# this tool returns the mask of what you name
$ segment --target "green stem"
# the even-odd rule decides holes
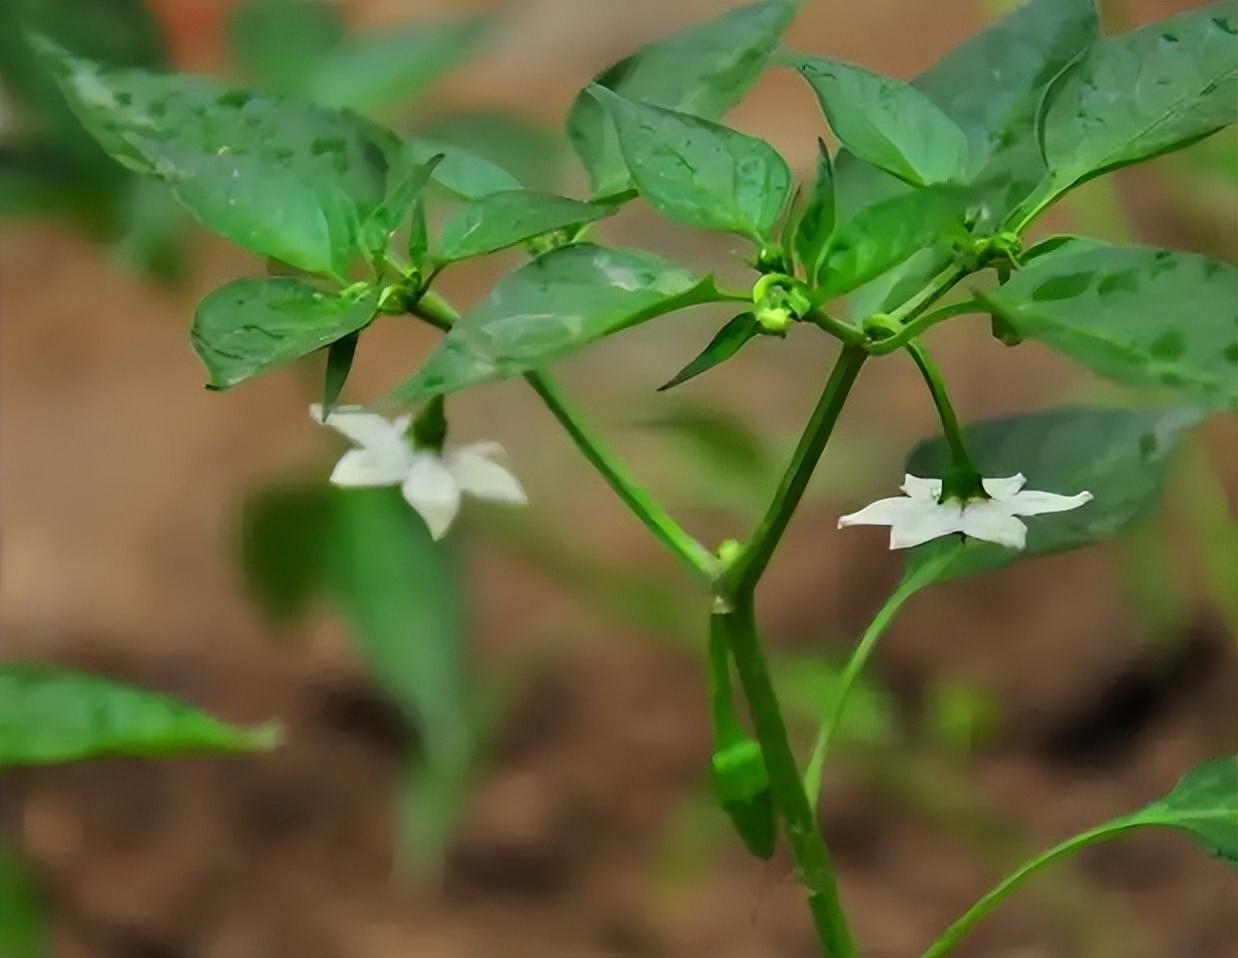
[[[802,784],[757,635],[751,595],[738,599],[729,611],[716,613],[713,624],[726,639],[748,702],[753,726],[766,764],[775,805],[783,822],[799,879],[806,888],[809,906],[824,953],[831,958],[855,958],[858,954],[839,897],[832,861]]]
[[[540,371],[525,373],[525,378],[564,428],[584,456],[598,471],[629,508],[655,536],[705,581],[711,581],[716,573],[717,560],[705,547],[678,525],[651,495],[635,482],[615,456],[602,445],[567,401],[551,378]],[[446,300],[432,291],[426,291],[412,307],[413,314],[442,330],[449,330],[460,316]]]
[[[962,438],[961,429],[942,376],[939,370],[921,343],[915,340],[907,342],[906,348],[920,370],[929,389],[942,426],[944,435],[951,451],[953,465],[956,471],[975,475],[976,471],[967,452]]]
[[[913,569],[905,576],[874,617],[858,642],[840,677],[835,694],[824,707],[814,748],[804,776],[804,787],[812,807],[816,808],[819,798],[825,761],[834,735],[844,715],[850,693],[868,661],[879,640],[906,602],[924,587],[931,585],[957,554],[957,547],[946,551]]]
[[[943,933],[923,954],[921,958],[941,958],[948,953],[991,911],[1015,890],[1025,880],[1045,866],[1086,846],[1109,838],[1144,824],[1135,820],[1120,820],[1107,823],[1070,838],[1026,862],[978,901]]]
[[[717,570],[717,559],[704,546],[679,526],[652,496],[634,481],[615,457],[590,433],[578,414],[570,406],[556,385],[543,373],[534,371],[525,374],[525,378],[559,422],[587,460],[592,464],[626,505],[657,538],[706,581],[711,581]]]
[[[864,333],[854,325],[842,321],[832,316],[820,309],[812,309],[803,317],[803,321],[816,326],[836,337],[846,345],[858,346],[865,343]]]
[[[930,305],[952,288],[967,275],[967,271],[961,267],[952,263],[934,276],[924,288],[889,314],[890,318],[896,322],[903,323],[909,322],[921,313],[923,309]]]
[[[983,312],[983,308],[978,301],[972,299],[942,307],[929,313],[924,314],[905,324],[900,332],[890,338],[874,343],[870,348],[871,355],[884,355],[898,350],[930,328],[945,320],[966,314]]]
[[[735,595],[751,594],[766,567],[800,500],[837,421],[843,405],[868,354],[861,348],[846,345],[838,358],[804,432],[766,512],[756,529],[749,543],[729,573],[730,592]]]

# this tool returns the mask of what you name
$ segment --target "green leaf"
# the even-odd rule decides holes
[[[972,178],[981,186],[984,198],[982,223],[997,224],[1032,191],[1044,175],[1045,166],[1035,139],[1030,135],[1042,97],[1053,78],[1095,42],[1100,29],[1094,0],[1032,0],[962,44],[913,82],[923,92],[960,126],[969,140]]]
[[[968,142],[962,130],[924,94],[902,81],[876,74],[840,61],[809,56],[793,59],[794,68],[811,84],[834,132],[847,149],[860,158],[914,185],[920,186],[965,180],[969,169]]]
[[[377,128],[335,112],[228,90],[202,78],[107,70],[43,42],[44,49],[76,114],[109,154],[133,170],[162,179],[203,224],[244,247],[306,271],[343,277],[358,250],[361,225],[386,197],[388,167],[396,147]]]
[[[17,851],[0,845],[0,958],[44,958],[48,953],[48,924],[42,895],[24,860]]]
[[[833,163],[824,140],[818,139],[818,158],[813,190],[795,233],[795,250],[807,276],[814,277],[819,274],[821,256],[834,231],[836,219],[836,205]]]
[[[290,94],[297,92],[320,61],[329,56],[345,35],[347,27],[340,15],[338,5],[322,0],[247,0],[234,9],[228,23],[228,35],[232,57],[241,71],[258,82],[263,88],[273,93]]]
[[[1104,38],[1051,89],[1042,123],[1042,148],[1050,171],[1049,196],[1056,195],[1090,177],[1179,148],[1238,120],[1238,0],[1227,0],[1151,24],[1128,34]]]
[[[0,665],[0,767],[57,764],[106,755],[157,756],[204,751],[239,752],[268,750],[278,744],[279,734],[274,725],[245,729],[223,723],[176,699],[89,674],[41,664],[12,662]]]
[[[1156,505],[1169,459],[1182,435],[1205,417],[1199,410],[1185,408],[1110,409],[1081,407],[1065,408],[977,423],[964,428],[964,439],[970,455],[983,476],[1002,477],[1021,473],[1027,478],[1027,488],[1063,494],[1090,491],[1094,500],[1070,512],[1029,518],[1026,549],[1018,551],[979,541],[936,540],[911,551],[908,562],[911,569],[936,558],[943,549],[957,549],[959,555],[943,570],[942,579],[996,569],[1017,559],[1082,547],[1115,535]],[[950,454],[942,438],[922,442],[909,457],[907,472],[924,477],[944,476],[950,467]]]
[[[327,584],[377,684],[419,729],[421,750],[416,769],[410,772],[405,825],[411,849],[424,860],[437,858],[463,803],[474,748],[476,693],[468,667],[464,609],[460,578],[447,550],[431,541],[428,529],[395,488],[335,490],[332,508],[332,524],[327,553]]]
[[[364,112],[382,111],[419,96],[438,78],[476,51],[490,24],[487,17],[469,17],[432,24],[420,22],[393,29],[386,29],[345,38],[316,62],[295,91],[302,98],[330,107],[345,107]]]
[[[296,360],[358,331],[374,318],[379,293],[373,288],[360,295],[322,292],[292,277],[265,279],[242,279],[224,285],[206,297],[198,306],[191,332],[192,345],[209,371],[209,387],[225,390],[268,370]]]
[[[1207,853],[1238,867],[1238,756],[1228,756],[1207,761],[1185,774],[1167,795],[1122,820],[1118,823],[1173,827],[1189,833]]]
[[[584,203],[552,194],[523,189],[493,193],[458,207],[442,228],[433,257],[440,262],[448,263],[500,250],[555,230],[574,228],[610,215],[614,208],[597,204]]]
[[[1191,400],[1208,406],[1238,409],[1238,268],[1191,253],[1140,247],[1097,246],[1080,249],[1073,244],[1035,258],[1003,285],[978,295],[982,302],[1020,336],[1040,341],[1094,372],[1130,385],[1176,389]]]
[[[327,417],[334,408],[341,394],[352,366],[360,333],[354,332],[334,342],[328,347],[324,377],[324,389],[322,401],[323,416]]]
[[[964,187],[938,186],[913,191],[876,204],[863,210],[835,231],[827,246],[819,269],[818,280],[829,293],[836,294],[852,290],[896,266],[921,250],[936,244],[945,236],[964,234],[963,222],[970,195]]]
[[[685,29],[654,42],[598,74],[593,82],[633,100],[709,119],[719,119],[746,94],[759,77],[795,13],[795,5],[787,0],[771,0],[740,7],[709,21]],[[590,177],[595,196],[606,196],[629,189],[630,181],[615,134],[600,103],[585,89],[576,98],[567,117],[567,132]]]
[[[744,344],[761,332],[761,327],[752,313],[742,313],[735,317],[724,326],[698,355],[678,372],[671,380],[659,387],[658,391],[666,391],[700,375],[734,356]]]
[[[603,337],[671,311],[721,299],[711,277],[699,278],[680,266],[644,251],[611,249],[589,244],[577,244],[550,251],[503,279],[486,299],[463,316],[418,371],[395,390],[391,399],[405,403],[538,369]]]
[[[279,484],[260,489],[247,498],[242,509],[240,561],[245,583],[251,596],[275,625],[290,625],[302,616],[323,585],[331,519],[332,491],[320,484],[308,485]]]
[[[642,195],[668,218],[691,226],[739,233],[760,242],[766,240],[791,191],[792,177],[785,161],[769,144],[707,120],[655,106],[630,101],[596,84],[589,89],[604,105],[615,124],[624,160]]]
[[[424,163],[441,154],[443,158],[432,171],[432,179],[441,186],[460,197],[467,199],[478,199],[494,193],[521,189],[522,185],[507,171],[488,160],[464,148],[447,143],[420,137],[406,137],[405,144],[408,152],[416,162]]]

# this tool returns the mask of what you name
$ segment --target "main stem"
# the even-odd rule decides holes
[[[766,765],[775,804],[784,824],[799,879],[806,889],[808,903],[824,954],[832,958],[856,958],[857,952],[839,896],[832,861],[801,781],[757,634],[751,593],[736,599],[727,611],[715,613],[715,624],[726,639],[748,702],[752,722]]]
[[[731,592],[736,595],[751,594],[764,571],[796,509],[827,443],[851,388],[867,356],[867,352],[858,347],[845,346],[834,366],[825,387],[769,506],[747,546],[727,576]]]

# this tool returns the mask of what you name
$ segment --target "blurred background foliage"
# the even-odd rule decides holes
[[[226,555],[239,574],[203,588],[217,597],[244,589],[268,625],[235,630],[269,637],[273,655],[315,661],[324,634],[341,628],[400,727],[390,806],[401,823],[389,841],[408,871],[443,879],[454,833],[524,723],[549,674],[586,667],[571,680],[605,687],[610,659],[591,660],[591,631],[643,640],[655,650],[640,679],[659,683],[668,655],[704,666],[701,600],[650,559],[619,515],[595,515],[599,500],[560,487],[596,484],[566,450],[550,453],[549,425],[515,401],[500,419],[530,446],[516,459],[532,473],[535,507],[524,513],[489,510],[467,519],[459,542],[437,547],[395,494],[330,490],[324,482],[330,450],[298,441],[247,465],[221,465],[209,445],[195,466],[227,471],[230,487],[209,521],[238,529]],[[13,221],[4,242],[33,249],[68,226],[97,246],[63,245],[80,262],[102,254],[146,281],[169,287],[142,318],[170,331],[150,361],[182,351],[192,293],[240,269],[202,238],[162,185],[139,179],[109,160],[82,130],[23,39],[27,30],[45,33],[75,52],[121,67],[213,69],[244,85],[359,112],[479,154],[530,187],[580,193],[582,176],[568,168],[564,138],[537,91],[562,87],[559,104],[624,44],[566,49],[590,23],[576,11],[555,33],[556,3],[542,4],[540,58],[511,79],[529,89],[496,96],[485,87],[526,54],[520,6],[439,5],[433,16],[405,22],[401,4],[258,0],[231,3],[124,0],[9,0],[0,10],[0,214]],[[655,350],[648,340],[616,343],[571,377],[602,410],[625,453],[693,523],[721,537],[749,524],[789,450],[821,357],[761,342],[735,364],[737,375],[661,398],[652,392],[707,333],[698,319]],[[1233,514],[1232,422],[1194,439],[1171,473],[1166,509],[1122,539],[1108,565],[1084,573],[1104,579],[1116,568],[1122,642],[1135,642],[1088,704],[1096,724],[1139,720],[1143,707],[1193,667],[1201,628],[1233,635],[1238,618],[1238,529]],[[1037,844],[1005,802],[990,800],[969,762],[1010,741],[1019,706],[1005,701],[989,665],[916,671],[880,668],[852,699],[840,742],[845,772],[885,806],[941,829],[989,867],[1002,867]],[[1138,171],[1094,181],[1065,199],[1054,226],[1116,241],[1167,241],[1229,260],[1238,258],[1238,134],[1228,131]],[[797,542],[769,605],[815,585],[821,593],[775,614],[776,677],[798,739],[805,749],[846,650],[892,576],[871,548],[813,567],[811,539]],[[686,748],[688,786],[668,798],[643,866],[639,909],[674,922],[735,842],[707,789],[705,743]],[[829,526],[830,504],[866,499],[892,483],[910,441],[932,418],[890,428],[869,426],[884,404],[885,379],[832,446],[829,477],[814,484],[804,510],[813,537]],[[0,852],[0,958],[27,958],[46,952],[39,881],[55,872],[23,812],[11,801],[0,820],[21,841]],[[1120,911],[1078,868],[1039,893],[1073,955],[1135,954]],[[1073,378],[1039,355],[1043,370],[1005,394],[1003,382],[962,383],[963,402],[976,414],[1104,395],[1109,387]],[[772,81],[737,112],[737,122],[761,127],[805,170],[818,128],[809,103]],[[798,45],[864,60],[882,45],[857,41],[881,13],[811,10],[802,15]],[[619,240],[638,236],[694,262],[718,257],[718,242],[664,228],[640,211],[623,212],[611,228]],[[938,23],[930,47],[942,51],[1009,4],[952,2],[946,18],[919,4],[909,24]],[[717,3],[627,4],[641,15],[625,46],[710,13]],[[21,604],[9,623],[29,636],[18,648],[72,658],[83,653],[73,642],[42,641],[66,621]],[[253,429],[297,430],[291,411],[317,397],[320,370],[303,368]],[[174,374],[134,383],[129,413],[168,403],[198,375],[187,363]],[[362,357],[364,385],[409,366],[427,340],[405,333],[388,358]],[[149,293],[90,280],[79,325],[109,323],[111,291],[131,300]],[[51,375],[55,415],[75,415],[101,381]],[[7,283],[4,329],[40,322],[37,288]],[[1172,4],[1109,0],[1102,6],[1111,28],[1164,15]],[[10,515],[39,482],[38,468],[68,460],[65,450],[33,457],[4,506]],[[163,617],[151,613],[147,631],[211,616],[210,600],[197,594]],[[4,394],[6,421],[23,415],[46,391],[22,378]],[[944,605],[921,629],[947,644],[962,627]],[[233,429],[275,386],[214,411]],[[88,649],[109,620],[86,602],[76,627]],[[484,265],[453,283],[474,299],[496,275]],[[948,344],[964,378],[982,361],[955,336]],[[461,419],[471,428],[491,426],[485,407],[465,399]],[[975,604],[952,586],[945,602],[963,618]],[[590,763],[611,761],[604,740],[587,752]],[[905,74],[891,45],[881,67]],[[1050,738],[1049,750],[1094,747]],[[214,440],[231,457],[251,447]],[[120,336],[146,337],[148,329],[131,323]],[[214,539],[190,528],[191,549]],[[1053,663],[1029,665],[1028,683]],[[195,406],[187,421],[209,422]],[[245,620],[229,613],[219,628]]]

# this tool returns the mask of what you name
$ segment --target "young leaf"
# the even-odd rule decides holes
[[[964,132],[926,96],[904,81],[881,76],[843,62],[823,58],[799,57],[792,63],[814,89],[833,131],[846,148],[860,158],[916,186],[965,180],[969,169],[968,143]]]
[[[1042,123],[1042,148],[1050,172],[1049,195],[1056,195],[1093,176],[1179,148],[1238,120],[1238,0],[1225,0],[1157,22],[1127,34],[1105,38],[1052,86]]]
[[[255,79],[264,90],[281,94],[295,94],[318,63],[328,57],[345,35],[347,28],[339,13],[338,5],[324,0],[247,0],[234,9],[228,23],[228,37],[232,58],[246,76]]]
[[[671,380],[659,387],[658,391],[666,391],[691,379],[726,361],[736,354],[742,346],[761,331],[760,325],[752,313],[742,313],[731,320],[718,332],[700,354],[678,372]]]
[[[760,242],[767,238],[788,197],[793,179],[785,161],[769,144],[707,120],[626,99],[599,85],[587,88],[604,105],[615,124],[623,157],[640,192],[666,217],[691,226],[739,233]]]
[[[598,339],[673,310],[722,299],[710,277],[699,278],[676,264],[642,251],[611,249],[589,244],[577,244],[548,252],[500,281],[488,298],[463,316],[418,371],[395,390],[392,399],[405,403],[537,369]]]
[[[225,724],[176,699],[97,676],[42,664],[10,662],[0,665],[0,767],[57,764],[106,755],[155,756],[202,751],[239,752],[267,750],[278,744],[278,731],[273,725],[247,729]]]
[[[360,296],[322,292],[290,276],[262,280],[244,279],[229,283],[207,296],[197,307],[191,333],[192,344],[209,372],[209,388],[226,389],[266,371],[298,359],[358,331],[374,318],[378,292],[372,288]]]
[[[68,55],[44,40],[42,46],[74,111],[107,152],[127,167],[164,180],[201,223],[249,249],[310,272],[343,277],[358,250],[361,224],[384,199],[391,143],[375,141],[371,127],[331,111],[274,100],[222,88],[202,78],[106,70],[93,63]]]
[[[1114,535],[1156,505],[1169,459],[1183,433],[1201,421],[1205,414],[1190,408],[1109,409],[1065,408],[973,424],[964,429],[967,449],[984,476],[1026,475],[1028,488],[1067,494],[1088,490],[1094,499],[1079,510],[1029,519],[1026,547],[1021,552],[978,541],[937,540],[911,551],[907,562],[912,569],[935,558],[942,549],[959,549],[959,556],[942,571],[941,579],[996,569],[1020,558],[1082,547]],[[908,459],[907,472],[924,477],[945,476],[951,461],[945,442],[939,437],[919,444]]]
[[[432,180],[461,198],[473,200],[498,192],[522,189],[522,185],[506,170],[476,154],[459,146],[420,137],[406,137],[404,145],[415,162],[426,163],[437,155],[442,155],[442,161],[435,166],[432,172]]]
[[[491,21],[484,17],[469,17],[438,23],[416,23],[391,30],[376,31],[346,38],[316,62],[295,91],[300,97],[325,106],[356,109],[361,112],[381,111],[420,95],[439,77],[477,50]]]
[[[1191,400],[1208,406],[1238,409],[1238,268],[1191,253],[1140,247],[1087,246],[1070,245],[1034,258],[1005,284],[977,296],[1020,336],[1040,341],[1097,373],[1130,385],[1177,389]]]
[[[397,230],[408,214],[417,204],[422,192],[436,169],[445,157],[440,153],[402,173],[397,172],[389,181],[392,185],[386,197],[362,225],[361,238],[362,247],[380,267],[392,233]]]
[[[493,193],[458,207],[443,226],[433,257],[441,263],[448,263],[500,250],[555,230],[576,227],[602,218],[614,212],[612,207],[580,202],[552,194],[523,189]]]
[[[334,342],[328,347],[324,377],[324,388],[322,401],[323,417],[328,416],[336,404],[350,372],[359,338],[359,332],[354,332]]]
[[[922,249],[935,245],[945,236],[963,233],[963,221],[970,194],[964,187],[938,186],[913,191],[874,205],[862,211],[835,231],[820,262],[817,279],[829,293],[836,294],[852,290],[904,261]]]
[[[627,98],[708,119],[718,119],[744,97],[760,75],[795,13],[795,4],[786,0],[768,0],[739,8],[656,41],[597,75],[594,82]],[[586,88],[576,98],[567,117],[567,132],[590,177],[595,196],[606,196],[629,189],[630,181],[615,134],[602,107]]]
[[[833,163],[827,147],[823,140],[818,139],[818,158],[813,189],[795,234],[795,251],[808,277],[816,277],[819,273],[821,256],[835,228],[836,207]]]
[[[243,506],[241,521],[240,563],[246,585],[253,599],[275,625],[289,625],[300,617],[323,586],[334,491],[319,483],[312,485],[273,485],[259,490],[247,498]]]
[[[1209,854],[1238,867],[1238,755],[1209,760],[1185,774],[1165,796],[1114,824],[1123,823],[1172,827],[1187,832]]]

